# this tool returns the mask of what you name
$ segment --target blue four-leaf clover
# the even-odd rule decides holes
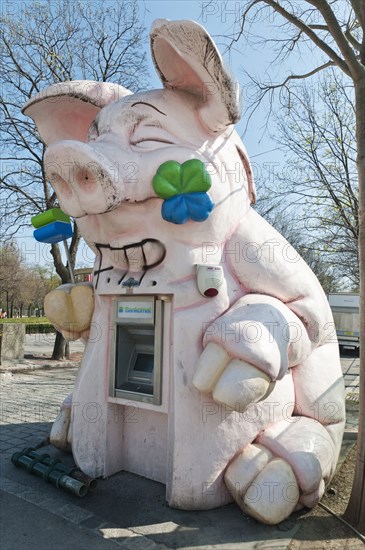
[[[155,192],[159,197],[164,199],[161,212],[163,219],[169,222],[177,224],[183,224],[190,220],[199,222],[204,221],[208,218],[214,206],[213,201],[207,193],[211,186],[211,179],[209,174],[206,170],[204,165],[199,159],[192,159],[181,164],[175,161],[168,161],[162,164],[158,169],[153,179],[153,187]]]

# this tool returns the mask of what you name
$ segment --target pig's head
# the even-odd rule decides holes
[[[246,213],[255,196],[250,167],[243,145],[233,127],[240,115],[238,86],[224,68],[221,57],[211,38],[202,27],[193,22],[158,20],[151,30],[151,43],[153,58],[165,89],[135,94],[116,84],[76,81],[53,85],[27,103],[22,111],[36,122],[40,134],[47,147],[44,162],[46,173],[57,194],[61,208],[76,219],[85,240],[98,253],[101,247],[119,248],[148,239],[162,244],[168,252],[169,243],[179,241],[196,246],[208,240],[223,244]],[[154,176],[161,165],[168,161],[182,164],[192,159],[198,159],[211,177],[210,189],[193,188],[204,200],[207,192],[211,206],[203,213],[175,221],[172,207],[172,220],[162,216],[162,207],[165,200],[153,185]],[[198,194],[189,198],[192,211],[201,209],[202,205],[194,202]],[[116,265],[115,255],[109,260]]]

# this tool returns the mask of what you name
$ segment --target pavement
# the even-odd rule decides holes
[[[300,527],[299,517],[295,514],[277,526],[265,526],[245,516],[234,503],[215,510],[197,512],[174,510],[165,503],[165,485],[122,471],[108,479],[98,480],[97,487],[82,498],[62,490],[12,464],[11,457],[13,453],[28,447],[42,446],[38,452],[47,453],[69,465],[73,465],[71,456],[49,445],[47,440],[52,422],[57,414],[59,405],[72,390],[83,345],[79,342],[71,343],[71,361],[55,362],[49,360],[52,343],[51,335],[27,335],[26,360],[20,363],[10,363],[0,367],[1,396],[0,483],[1,505],[1,549],[6,550],[61,550],[72,548],[79,550],[124,548],[130,550],[160,550],[164,549],[209,550],[287,549]],[[342,358],[346,390],[348,414],[343,455],[356,439],[358,419],[359,361],[357,357],[349,355]],[[328,534],[324,534],[324,549]]]

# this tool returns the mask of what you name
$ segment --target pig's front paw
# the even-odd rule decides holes
[[[88,284],[80,284],[78,285],[63,285],[47,294],[44,301],[45,313],[48,318],[63,335],[68,340],[75,340],[81,337],[87,337],[94,308],[94,298],[93,287]]]
[[[283,521],[296,509],[302,507],[299,502],[299,487],[293,469],[287,461],[273,456],[271,452],[261,445],[252,444],[246,447],[244,451],[233,460],[227,469],[225,475],[225,483],[229,491],[236,502],[243,511],[257,520],[270,525],[275,525]]]
[[[224,348],[215,343],[209,342],[198,360],[197,368],[193,378],[193,384],[197,389],[203,393],[211,393],[214,400],[219,403],[222,403],[237,411],[242,412],[252,403],[260,401],[268,396],[273,389],[274,383],[270,381],[269,377],[257,368],[250,364],[240,359],[233,359],[227,353]]]

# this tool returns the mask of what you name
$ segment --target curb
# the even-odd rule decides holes
[[[55,516],[73,524],[75,527],[87,532],[88,531],[110,542],[110,547],[138,550],[169,550],[171,547],[161,544],[131,528],[121,528],[117,525],[102,518],[73,503],[65,503],[50,493],[46,493],[42,497],[42,489],[32,485],[27,486],[3,475],[0,479],[0,490],[12,495],[37,507],[41,510],[46,510]]]
[[[63,360],[65,361],[59,361],[40,363],[27,362],[21,363],[7,363],[0,366],[0,373],[22,373],[28,371],[40,370],[44,369],[45,370],[55,368],[72,368],[79,367],[80,361]]]

